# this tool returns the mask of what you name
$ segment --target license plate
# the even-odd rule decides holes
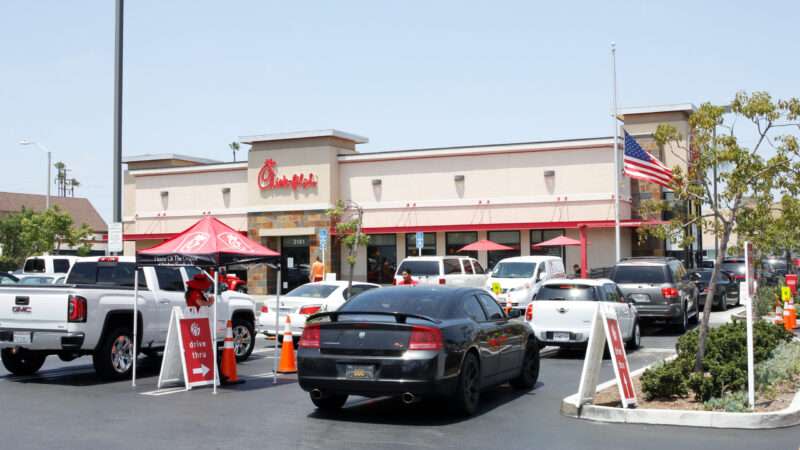
[[[553,335],[553,340],[555,341],[562,342],[569,341],[570,339],[570,333],[568,332],[554,332]]]
[[[29,332],[14,332],[13,337],[13,343],[22,345],[25,344],[31,344],[31,333]]]
[[[372,380],[374,377],[374,366],[354,365],[346,365],[346,378],[350,379],[367,380]]]
[[[498,303],[503,304],[505,304],[507,300],[505,299],[507,299],[506,295],[498,295],[497,298]]]
[[[631,297],[635,302],[642,303],[649,303],[650,299],[649,295],[645,294],[632,294]]]

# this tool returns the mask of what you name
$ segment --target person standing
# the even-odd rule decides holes
[[[310,272],[309,280],[312,282],[318,282],[323,281],[324,275],[324,265],[321,261],[320,257],[318,255],[312,265]]]
[[[411,273],[409,270],[404,270],[402,273],[402,279],[396,284],[399,285],[415,286],[419,283],[418,282],[412,278]]]

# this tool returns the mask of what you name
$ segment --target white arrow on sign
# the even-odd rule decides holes
[[[203,364],[201,364],[200,368],[194,368],[193,370],[193,374],[196,375],[200,375],[204,376],[211,370]]]

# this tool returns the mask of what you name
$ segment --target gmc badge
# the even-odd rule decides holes
[[[15,313],[25,313],[29,314],[32,313],[32,307],[28,306],[13,306],[12,308],[12,312]]]

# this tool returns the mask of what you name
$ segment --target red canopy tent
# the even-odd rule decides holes
[[[458,250],[458,252],[473,251],[496,251],[513,250],[513,248],[500,244],[494,242],[490,240],[484,239],[485,240],[480,240],[467,245]]]
[[[182,266],[191,265],[215,269],[213,278],[214,288],[212,339],[216,343],[217,331],[217,301],[219,293],[219,268],[235,264],[244,264],[265,261],[280,254],[250,239],[212,216],[206,216],[173,238],[151,248],[136,252],[137,266],[162,265]],[[214,393],[216,393],[217,381],[217,345],[212,345],[214,356],[214,364],[215,380],[213,385]],[[134,298],[138,298],[138,270],[134,274]],[[136,346],[138,320],[134,319],[133,345]],[[136,358],[134,354],[133,379],[132,383],[135,387],[136,369]],[[138,317],[137,308],[138,301],[134,301],[134,318]]]

